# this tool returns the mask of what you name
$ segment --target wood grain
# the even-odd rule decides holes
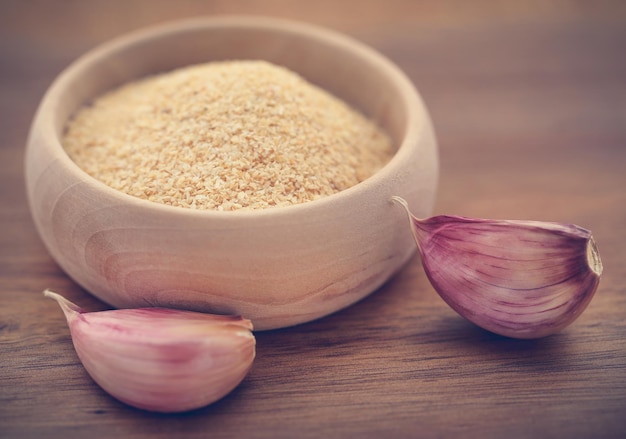
[[[0,15],[0,438],[194,438],[213,437],[294,438],[342,437],[621,438],[626,432],[626,136],[626,18],[622,2],[558,2],[524,2],[525,7],[498,7],[489,1],[468,2],[457,12],[449,2],[344,2],[337,8],[334,2],[248,2],[103,2],[1,2]],[[314,322],[289,329],[257,333],[258,357],[249,376],[231,395],[210,407],[184,415],[164,416],[131,409],[110,398],[89,379],[76,357],[58,305],[39,294],[46,286],[64,292],[70,299],[93,311],[106,307],[78,287],[53,263],[36,233],[26,203],[22,169],[25,139],[34,111],[47,85],[64,66],[91,46],[133,28],[168,19],[205,13],[260,12],[307,20],[345,31],[382,51],[401,66],[420,89],[431,112],[441,147],[442,172],[436,212],[485,217],[554,220],[578,223],[593,231],[606,268],[596,296],[580,319],[560,334],[536,341],[518,341],[492,335],[462,320],[439,299],[428,283],[416,258],[376,293],[344,311]]]

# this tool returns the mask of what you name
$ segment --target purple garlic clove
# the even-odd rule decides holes
[[[424,269],[433,287],[446,303],[462,316],[479,326],[494,333],[515,338],[539,338],[558,332],[574,321],[585,309],[596,291],[602,271],[602,265],[598,251],[590,231],[575,225],[535,221],[491,220],[442,215],[421,220],[412,215],[405,200],[399,197],[392,197],[408,212],[412,231],[419,248]]]
[[[43,294],[57,301],[65,314],[76,352],[83,365],[94,381],[115,398],[134,407],[157,412],[182,412],[202,407],[220,399],[234,389],[248,373],[255,356],[255,339],[250,321],[237,316],[221,316],[188,311],[160,308],[122,309],[87,313],[57,293],[47,290]]]

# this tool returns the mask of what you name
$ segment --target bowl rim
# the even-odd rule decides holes
[[[411,148],[419,144],[420,133],[427,129],[429,117],[422,99],[412,82],[392,61],[374,49],[350,36],[321,26],[294,20],[264,16],[242,15],[219,15],[176,20],[147,26],[124,34],[104,42],[88,51],[67,66],[50,85],[40,104],[29,135],[28,145],[37,129],[48,147],[63,167],[83,183],[105,193],[108,198],[119,200],[121,204],[130,205],[156,213],[171,215],[192,216],[221,219],[254,218],[270,216],[274,218],[295,213],[306,214],[312,209],[331,207],[364,193],[390,179],[401,164],[407,160]],[[388,162],[374,174],[353,186],[336,193],[314,200],[286,206],[276,206],[260,209],[239,209],[231,211],[222,211],[214,209],[195,209],[169,205],[136,197],[115,189],[87,173],[74,162],[65,151],[57,131],[55,117],[43,117],[53,113],[62,98],[90,65],[107,59],[131,45],[157,38],[166,38],[180,33],[204,31],[208,28],[222,28],[226,27],[253,28],[288,34],[296,34],[311,40],[317,40],[334,45],[345,51],[350,51],[380,69],[392,86],[398,90],[406,120],[396,151]]]

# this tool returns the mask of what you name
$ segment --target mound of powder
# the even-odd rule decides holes
[[[67,125],[62,143],[69,156],[84,171],[113,188],[139,198],[185,208],[226,210],[257,209],[307,202],[344,190],[374,175],[393,155],[390,139],[378,126],[342,101],[287,69],[262,61],[229,61],[195,65],[129,83],[102,96],[80,110]]]

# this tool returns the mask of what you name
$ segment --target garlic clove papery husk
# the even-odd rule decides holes
[[[494,333],[515,338],[540,338],[557,332],[569,325],[584,311],[597,289],[602,271],[602,263],[590,231],[575,225],[535,221],[491,220],[441,215],[421,220],[412,215],[406,202],[401,197],[393,197],[408,213],[413,234],[418,245],[424,269],[433,287],[446,303],[462,316],[479,326]]]
[[[129,405],[146,410],[169,413],[187,411],[205,406],[218,400],[230,392],[244,379],[252,365],[255,355],[255,339],[251,322],[238,316],[225,316],[162,308],[123,309],[88,313],[56,293],[46,290],[44,294],[58,301],[66,317],[75,349],[84,367],[97,384],[114,397]]]

